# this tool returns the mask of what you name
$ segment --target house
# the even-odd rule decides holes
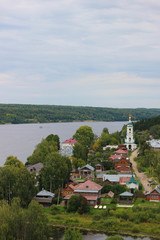
[[[118,147],[118,145],[105,145],[107,146],[103,147],[103,151],[107,150],[107,148],[110,149],[117,149]]]
[[[90,206],[94,206],[98,204],[100,204],[101,190],[102,188],[103,187],[98,184],[92,181],[88,180],[86,182],[82,183],[77,186],[75,186],[74,191],[74,193],[78,195],[81,194],[86,198]]]
[[[117,184],[126,185],[126,182],[130,180],[132,176],[131,174],[116,174],[118,175],[110,174],[100,174],[98,175],[97,176],[97,181],[100,182],[104,183],[105,184]],[[134,174],[133,176],[135,176]]]
[[[126,185],[131,191],[133,193],[135,189],[139,189],[139,183],[135,180],[136,179],[132,176],[129,181],[126,182]]]
[[[126,185],[126,182],[130,182],[128,181],[132,178],[131,177],[127,177],[123,176],[124,177],[120,177],[120,181],[119,184],[124,185]]]
[[[122,155],[120,154],[114,154],[113,156],[112,154],[109,158],[109,160],[114,161],[122,158]]]
[[[148,201],[153,201],[160,202],[160,189],[157,185],[154,189],[149,192],[145,194],[147,202]]]
[[[64,147],[63,145],[63,148],[59,150],[59,153],[63,156],[70,156],[70,158],[73,154],[73,146],[68,146]]]
[[[118,184],[119,182],[119,176],[118,175],[114,175],[104,174],[103,177],[103,183],[106,184]]]
[[[85,178],[88,179],[86,178],[94,179],[94,171],[95,169],[91,166],[88,164],[80,168],[78,168],[80,178]]]
[[[131,170],[130,166],[117,166],[116,169],[117,173],[120,174],[118,173],[123,174],[131,174]]]
[[[72,184],[68,184],[70,185],[66,185],[62,192],[62,195],[63,197],[74,194],[74,185]]]
[[[43,189],[43,190],[38,193],[37,194],[35,198],[34,196],[34,200],[38,202],[44,206],[45,207],[50,207],[52,205],[52,201],[55,195],[55,194],[50,192]]]
[[[96,164],[95,167],[96,172],[98,173],[103,171],[104,169],[104,167],[100,164]]]
[[[39,163],[41,162],[31,165],[28,166],[27,169],[30,173],[35,172],[36,176],[40,175],[39,174],[39,173],[43,167],[43,163]]]
[[[71,175],[72,179],[80,178],[79,174],[79,170],[77,169],[71,171]]]
[[[63,149],[69,146],[72,146],[73,149],[74,146],[76,142],[77,144],[77,140],[73,138],[69,138],[71,139],[66,140],[63,142],[62,143],[62,149]]]
[[[129,159],[125,157],[120,157],[122,158],[116,159],[114,161],[115,165],[115,169],[120,166],[125,166],[130,167],[130,163]]]
[[[151,139],[153,140],[145,141],[155,150],[160,150],[160,140],[156,139]]]
[[[133,197],[135,196],[131,193],[126,191],[126,192],[121,193],[119,196],[119,202],[122,203],[132,203],[133,201]]]
[[[119,149],[115,151],[115,154],[122,155],[128,155],[128,150],[120,149]]]
[[[113,198],[114,197],[114,193],[111,191],[109,191],[109,192],[101,195],[101,197],[108,198]]]

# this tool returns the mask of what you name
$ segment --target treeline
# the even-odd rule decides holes
[[[127,121],[130,113],[134,121],[147,118],[156,116],[160,114],[160,109],[153,108],[153,109],[138,108],[136,109],[109,108],[93,107],[86,107],[68,106],[46,105],[34,105],[12,104],[0,104],[0,124],[10,123],[14,124],[23,123],[35,123],[58,122],[87,121]]]

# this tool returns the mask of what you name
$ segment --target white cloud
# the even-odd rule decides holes
[[[0,90],[0,101],[4,101],[8,96],[12,101],[12,92],[15,92],[14,98],[17,102],[26,101],[40,103],[52,103],[52,100],[61,101],[61,104],[75,104],[82,105],[89,103],[96,104],[96,101],[90,99],[93,95],[97,96],[99,105],[103,104],[102,96],[108,95],[113,100],[113,94],[124,97],[124,93],[129,99],[128,92],[132,97],[133,101],[130,105],[134,105],[135,100],[133,94],[138,94],[138,98],[140,102],[142,93],[144,99],[148,94],[159,101],[160,100],[157,92],[160,88],[158,76],[160,75],[159,65],[160,57],[159,38],[160,40],[160,3],[156,0],[137,0],[133,1],[123,0],[119,1],[99,0],[53,0],[22,0],[1,0],[0,17],[1,15],[0,50],[0,60],[1,64],[0,69],[0,85],[3,87]],[[72,100],[71,96],[77,96],[76,101]],[[121,104],[118,99],[116,104]],[[155,103],[153,100],[153,108]]]

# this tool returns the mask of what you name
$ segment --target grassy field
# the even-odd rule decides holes
[[[82,229],[85,229],[89,231],[95,231],[106,232],[111,233],[118,232],[122,234],[126,234],[140,236],[151,236],[157,238],[155,239],[160,239],[160,203],[154,203],[146,201],[142,199],[138,199],[135,203],[133,208],[117,208],[115,204],[107,204],[107,209],[94,209],[92,206],[90,209],[90,213],[79,215],[81,214],[75,213],[68,213],[65,207],[58,206],[60,207],[55,206],[54,208],[45,209],[46,213],[47,212],[50,223],[55,226],[67,226],[74,227]]]

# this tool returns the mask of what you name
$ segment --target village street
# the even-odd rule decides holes
[[[134,172],[139,179],[142,184],[144,188],[144,192],[147,191],[151,191],[152,189],[148,181],[147,175],[138,171],[137,166],[137,164],[134,160],[135,156],[136,158],[138,154],[138,149],[136,149],[132,154],[130,157],[130,162],[132,163],[132,167]]]

